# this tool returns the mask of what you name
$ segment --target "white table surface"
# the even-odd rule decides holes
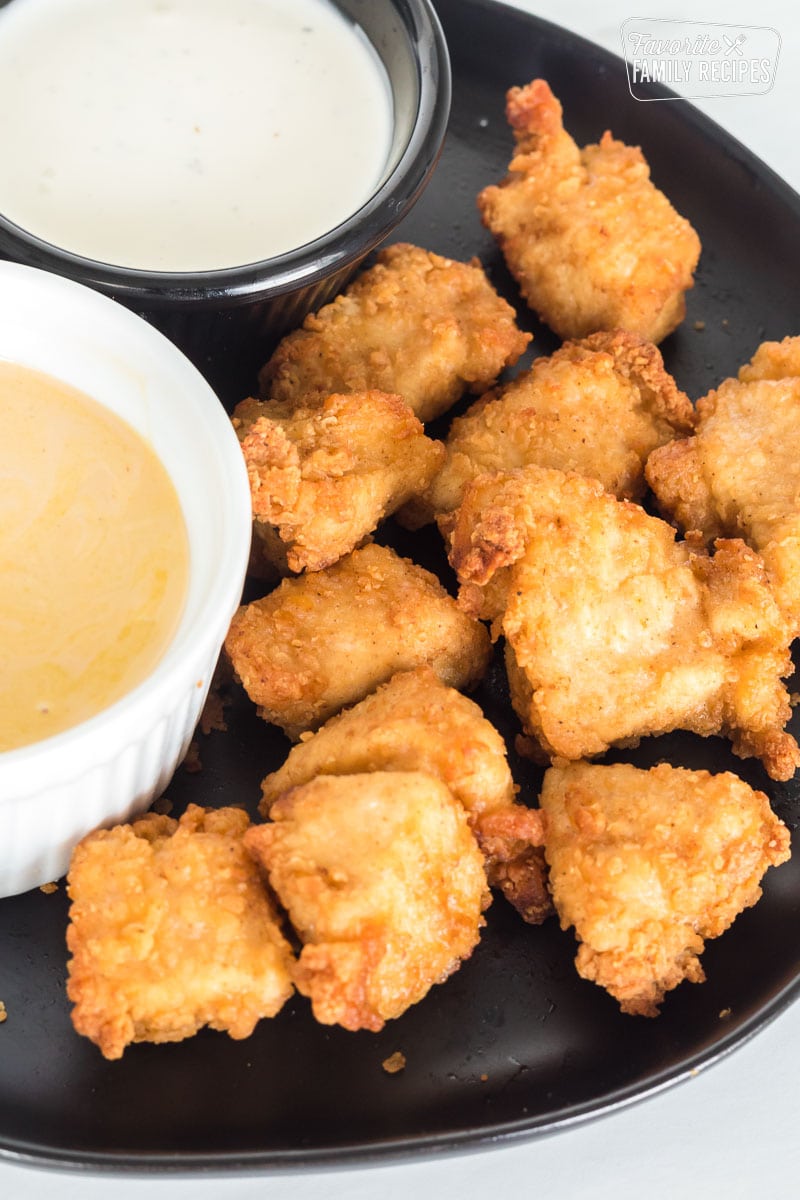
[[[795,1004],[750,1042],[693,1079],[612,1116],[548,1138],[462,1156],[354,1170],[240,1177],[137,1178],[52,1172],[0,1161],[0,1200],[190,1200],[318,1200],[367,1200],[377,1196],[384,1200],[479,1200],[497,1193],[561,1200],[622,1200],[641,1195],[650,1200],[751,1200],[756,1197],[788,1197],[800,1194],[800,1004]],[[702,4],[620,0],[514,0],[516,5],[569,28],[619,54],[619,25],[627,17],[645,16],[773,26],[783,37],[776,84],[767,95],[717,99],[699,105],[800,191],[800,11],[791,0],[702,0]]]

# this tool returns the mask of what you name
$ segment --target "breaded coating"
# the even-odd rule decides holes
[[[446,444],[447,458],[425,497],[408,510],[423,516],[426,507],[437,516],[458,508],[467,483],[479,474],[513,470],[531,464],[576,472],[598,480],[619,498],[639,499],[645,491],[644,464],[653,449],[694,429],[694,411],[690,401],[666,371],[657,347],[623,331],[597,333],[581,340],[566,343],[550,357],[536,359],[531,369],[497,390],[489,392],[452,423]]]
[[[267,818],[273,803],[287,791],[321,775],[351,775],[375,771],[422,771],[440,778],[472,817],[513,803],[516,790],[508,764],[504,740],[475,702],[443,683],[428,665],[398,673],[359,703],[332,717],[317,731],[293,747],[282,766],[263,780],[260,812]]]
[[[522,88],[512,88],[507,94],[506,114],[517,144],[505,181],[484,189],[477,198],[481,219],[494,235],[526,301],[561,338],[582,337],[597,330],[625,329],[657,344],[676,327],[685,316],[685,293],[692,285],[701,243],[695,231],[651,182],[648,164],[639,148],[622,144],[605,131],[600,142],[580,149],[562,126],[562,107],[545,81],[539,78]]]
[[[268,596],[240,608],[234,617],[225,644],[233,669],[263,718],[281,727],[292,740],[315,728],[344,707],[356,703],[397,672],[428,663],[444,683],[467,691],[483,677],[492,650],[486,628],[463,612],[433,574],[383,546],[368,544],[324,570],[284,580]]]
[[[754,790],[732,773],[712,774],[660,764],[647,772],[626,764],[604,766],[561,762],[546,772],[541,799],[546,821],[546,851],[555,906],[563,929],[573,926],[580,945],[576,963],[579,974],[603,987],[619,1002],[623,1013],[655,1017],[665,993],[684,981],[703,982],[704,974],[699,958],[706,940],[721,935],[744,909],[754,905],[761,895],[760,883],[767,868],[789,860],[789,831],[772,812],[766,794]]]
[[[283,546],[272,564],[278,573],[285,562],[292,571],[320,570],[356,547],[389,514],[428,486],[444,457],[443,445],[426,437],[422,425],[400,396],[371,391],[346,395],[331,395],[310,406],[297,406],[284,401],[244,400],[234,410],[233,419],[247,466],[255,523],[274,527]],[[268,553],[269,539],[259,539],[262,552]]]
[[[760,380],[800,379],[800,336],[787,336],[780,342],[769,341],[760,344],[749,363],[741,367],[738,373],[739,381],[745,383]]]
[[[704,736],[721,733],[731,738],[736,755],[760,757],[773,779],[789,779],[800,762],[796,741],[783,729],[790,716],[789,698],[781,678],[791,672],[790,634],[768,586],[762,560],[739,539],[717,540],[714,557],[688,542],[676,542],[674,529],[633,503],[614,499],[594,480],[532,466],[507,475],[481,476],[470,485],[455,520],[450,557],[462,583],[460,601],[466,610],[492,620],[494,636],[504,635],[512,701],[525,729],[549,755],[573,759],[598,755],[616,743],[632,744],[643,736],[683,728]]]
[[[441,682],[431,668],[426,666],[397,674],[364,700],[329,720],[323,727],[293,748],[282,767],[263,779],[260,812],[268,817],[272,804],[285,792],[322,775],[348,775],[379,771],[423,771],[442,780],[465,809],[471,826],[483,852],[489,885],[500,888],[525,919],[537,924],[552,911],[544,876],[542,823],[539,812],[515,803],[516,788],[509,769],[504,741],[476,703]]]
[[[68,892],[72,902],[66,940],[70,953],[68,991],[74,1028],[97,1044],[107,1059],[118,1059],[130,1042],[165,1042],[185,1039],[206,1025],[240,1039],[249,1036],[260,1018],[275,1016],[293,991],[290,972],[294,960],[258,870],[243,846],[243,837],[250,823],[246,813],[233,807],[209,811],[191,804],[179,821],[152,812],[131,824],[91,833],[74,850],[68,876]]]
[[[259,375],[262,396],[298,404],[334,392],[360,392],[373,389],[401,394],[422,422],[444,413],[466,390],[478,395],[493,384],[504,368],[517,362],[531,338],[517,328],[514,310],[494,290],[476,259],[469,263],[457,262],[412,245],[399,243],[380,251],[374,266],[360,274],[341,295],[305,320],[301,328],[285,337]]]
[[[763,557],[770,583],[796,637],[800,630],[800,337],[761,345],[751,363],[740,370],[738,379],[728,379],[697,402],[698,424],[693,437],[671,443],[650,455],[646,475],[662,512],[685,529],[699,530],[708,542],[717,537],[741,537]]]
[[[252,827],[245,838],[248,849],[267,870],[272,885],[304,944],[294,975],[297,990],[311,999],[314,1016],[322,1023],[375,1031],[423,998],[433,985],[444,981],[468,957],[479,940],[483,909],[490,903],[481,856],[462,807],[440,780],[421,772],[374,773],[348,776],[321,776],[285,794],[271,808],[272,823]]]

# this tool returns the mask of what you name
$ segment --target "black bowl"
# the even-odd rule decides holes
[[[361,27],[381,58],[389,79],[393,102],[393,139],[382,180],[371,198],[351,217],[327,233],[297,249],[259,262],[228,269],[186,273],[139,270],[105,264],[55,247],[0,216],[0,256],[64,275],[112,296],[161,329],[201,370],[226,404],[233,405],[253,388],[255,374],[282,335],[339,291],[367,255],[387,237],[412,208],[430,178],[442,148],[450,107],[451,77],[447,47],[440,24],[428,0],[334,0],[343,13]],[[1,7],[14,0],[0,0]]]

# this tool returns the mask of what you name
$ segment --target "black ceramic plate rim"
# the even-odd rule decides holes
[[[0,1140],[0,1160],[49,1168],[148,1175],[186,1175],[261,1172],[288,1173],[305,1168],[342,1168],[477,1151],[493,1146],[518,1144],[540,1136],[562,1132],[637,1104],[717,1064],[764,1029],[800,996],[800,962],[790,980],[748,1017],[726,1023],[725,1032],[701,1049],[684,1056],[665,1069],[652,1072],[646,1080],[610,1090],[587,1101],[558,1108],[540,1116],[491,1123],[429,1135],[424,1134],[301,1149],[195,1152],[72,1152],[24,1139]],[[684,100],[681,119],[741,165],[778,196],[800,223],[800,196],[766,164],[711,119]],[[532,32],[570,47],[576,46],[608,70],[624,70],[621,58],[560,26],[494,0],[465,0],[489,20],[520,22]],[[666,88],[650,87],[653,98],[674,95]]]
[[[268,1168],[271,1173],[292,1173],[301,1169],[386,1165],[407,1160],[479,1152],[488,1148],[528,1142],[538,1136],[557,1134],[639,1104],[713,1066],[747,1043],[783,1012],[800,996],[800,967],[796,978],[758,1011],[708,1048],[688,1057],[664,1071],[653,1074],[645,1085],[635,1084],[611,1091],[601,1099],[564,1107],[538,1118],[488,1124],[477,1131],[461,1130],[446,1134],[379,1140],[342,1147],[270,1151],[196,1153],[184,1151],[173,1154],[158,1152],[135,1154],[55,1152],[46,1146],[18,1141],[13,1147],[0,1144],[0,1160],[53,1169],[136,1175],[192,1176],[201,1171],[206,1176],[256,1173]]]

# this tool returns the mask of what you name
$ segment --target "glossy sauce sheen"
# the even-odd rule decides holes
[[[0,10],[0,213],[21,227],[55,245],[114,265],[173,272],[208,270],[248,264],[300,246],[330,230],[359,209],[374,191],[387,160],[391,131],[391,94],[382,64],[362,33],[325,0],[17,0]]]
[[[177,494],[161,462],[143,438],[117,416],[87,396],[49,377],[7,362],[0,362],[0,715],[0,751],[22,746],[64,730],[99,712],[141,682],[162,655],[178,623],[183,606],[188,578],[188,541]]]

